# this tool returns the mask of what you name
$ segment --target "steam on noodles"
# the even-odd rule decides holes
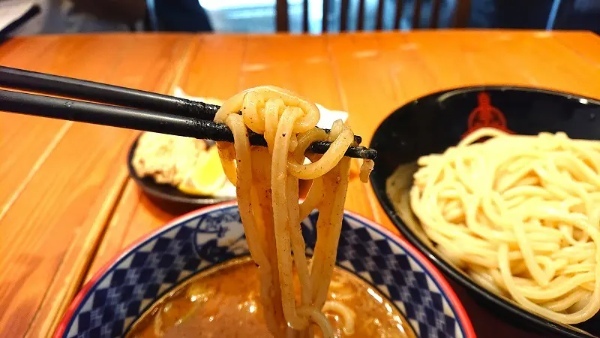
[[[335,263],[347,188],[350,159],[343,156],[346,149],[354,143],[354,136],[351,130],[340,121],[335,122],[329,134],[315,127],[320,118],[317,106],[285,90],[274,87],[257,87],[238,94],[224,103],[216,115],[215,121],[224,123],[233,131],[234,143],[217,142],[224,170],[229,180],[236,185],[239,209],[251,255],[258,267],[261,284],[261,301],[269,330],[277,337],[305,337],[311,335],[310,323],[317,324],[325,337],[333,337],[332,329],[322,312]],[[305,244],[299,223],[316,207],[320,211],[317,227],[318,236],[310,265],[305,253]],[[324,155],[309,155],[310,164],[304,164],[306,150],[314,141],[332,141],[331,147]],[[250,146],[247,129],[263,135],[267,142],[268,148]],[[312,185],[304,202],[299,204],[298,179],[312,180]],[[293,271],[297,274],[301,290],[299,303],[295,298]],[[361,178],[366,179],[373,162],[369,162],[361,168]],[[353,321],[347,320],[343,331],[352,332]],[[328,307],[347,312],[343,307],[333,304]],[[343,318],[352,318],[352,313],[341,313]]]
[[[422,167],[414,174],[414,184],[410,193],[411,207],[422,224],[427,236],[438,245],[439,250],[472,276],[475,281],[493,291],[510,297],[523,307],[548,319],[567,324],[580,323],[594,316],[600,307],[600,142],[570,139],[563,133],[542,133],[537,136],[516,136],[488,128],[478,130],[444,153],[421,157],[417,163]],[[475,142],[485,137],[490,138],[480,144]]]

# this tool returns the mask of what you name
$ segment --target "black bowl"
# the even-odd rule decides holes
[[[412,184],[412,176],[417,169],[416,160],[423,155],[443,152],[449,147],[457,144],[465,133],[485,125],[509,130],[518,134],[535,135],[543,131],[564,131],[572,138],[600,140],[600,101],[572,94],[529,88],[520,88],[509,86],[482,86],[455,89],[431,94],[411,102],[398,109],[385,119],[375,132],[370,146],[378,151],[378,157],[371,181],[378,200],[393,223],[408,240],[431,259],[440,270],[467,290],[479,302],[513,324],[532,330],[564,337],[589,337],[600,336],[600,315],[576,326],[558,324],[527,311],[508,299],[492,293],[478,285],[467,275],[444,258],[428,239],[413,214],[408,203],[401,203],[397,211],[388,194],[395,194],[404,201]],[[386,189],[386,181],[400,165],[404,168],[402,184],[394,189]]]
[[[139,139],[139,135],[131,146],[127,158],[127,163],[129,175],[141,189],[145,193],[156,203],[170,210],[172,205],[178,205],[184,207],[195,208],[227,201],[235,199],[235,197],[198,196],[184,193],[172,185],[158,183],[151,177],[139,177],[133,167],[132,161]]]

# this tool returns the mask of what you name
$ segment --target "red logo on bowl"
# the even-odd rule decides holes
[[[507,127],[506,119],[504,115],[500,110],[493,106],[492,106],[489,94],[485,92],[481,92],[478,96],[478,105],[470,114],[468,120],[468,129],[462,136],[463,138],[478,129],[487,127],[501,130],[508,133],[513,133]]]

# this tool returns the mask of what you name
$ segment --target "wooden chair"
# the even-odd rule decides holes
[[[438,28],[441,4],[442,0],[432,0],[432,8],[431,19],[428,27],[420,27],[420,22],[423,0],[413,0],[414,2],[412,21],[412,28]],[[289,23],[288,4],[288,0],[276,0],[276,28],[278,32],[286,32],[290,30]],[[470,0],[458,0],[457,7],[453,20],[453,27],[459,28],[463,28],[467,26],[469,20],[470,10]],[[341,4],[340,31],[348,31],[348,19],[350,7],[350,0],[340,0]],[[336,0],[323,0],[323,9],[322,30],[323,33],[331,31],[328,21],[328,15],[332,10],[330,2],[334,2]],[[406,3],[402,0],[397,0],[394,18],[394,29],[399,29],[401,20]],[[375,30],[382,30],[383,26],[384,6],[384,0],[378,0]],[[359,0],[357,30],[363,31],[365,22],[365,0]],[[303,0],[302,31],[306,33],[309,29],[309,0]]]

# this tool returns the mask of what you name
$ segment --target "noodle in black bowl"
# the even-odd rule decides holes
[[[232,202],[202,209],[182,217],[133,245],[94,276],[76,297],[55,334],[55,338],[90,337],[116,337],[127,336],[135,325],[137,319],[154,306],[157,300],[166,295],[170,295],[179,286],[214,268],[248,255],[248,248],[237,206]],[[415,333],[415,337],[475,337],[471,323],[457,297],[439,272],[413,247],[372,222],[346,211],[344,216],[337,257],[338,274],[347,275],[368,286],[369,294],[381,295],[389,300],[379,299],[379,303],[393,306],[406,320],[406,329]],[[306,240],[307,255],[311,255],[316,235],[314,229],[318,215],[313,213],[301,223]],[[252,283],[252,274],[242,273],[241,282],[236,282],[234,272],[219,283],[222,291],[230,287],[232,293]],[[210,280],[206,278],[206,284],[196,284],[182,292],[203,293],[210,287]],[[220,300],[218,292],[211,295],[221,303],[216,308],[227,308],[227,300]],[[361,312],[357,312],[356,323],[367,322],[369,318]],[[164,311],[161,323],[165,323],[169,320],[164,303],[158,312]],[[238,336],[251,332],[253,325],[245,324],[244,329]],[[360,299],[361,311],[367,302],[365,297]],[[330,291],[336,287],[335,272]],[[235,308],[242,308],[246,301]],[[150,316],[157,316],[155,310]],[[200,298],[194,294],[193,299]]]
[[[448,90],[428,95],[406,104],[387,117],[376,130],[370,146],[378,151],[378,160],[370,179],[379,201],[389,217],[407,239],[429,258],[447,276],[465,288],[481,303],[514,324],[539,332],[567,337],[600,337],[600,316],[590,311],[582,322],[567,317],[589,303],[591,309],[597,305],[597,273],[598,218],[600,211],[598,188],[600,155],[600,117],[600,103],[595,100],[570,94],[537,89],[506,86],[482,86]],[[570,189],[569,185],[556,189],[565,180],[577,183],[586,188],[572,185],[579,197],[571,198],[569,192],[554,202],[566,206],[570,219],[548,216],[543,224],[536,217],[520,218],[538,211],[525,210],[530,203],[550,200]],[[549,290],[560,282],[566,285],[574,282],[578,273],[588,278],[566,294],[573,297],[554,297]],[[574,238],[573,248],[560,258],[557,252],[572,244],[551,243],[551,238],[559,238],[567,233]],[[488,132],[487,138],[468,146],[483,130]],[[560,314],[541,315],[547,307]],[[586,210],[596,214],[580,222]],[[571,263],[579,259],[568,252],[581,254],[581,262]],[[534,290],[533,286],[538,280],[542,287]],[[554,280],[542,280],[548,276],[559,276]],[[502,135],[490,139],[490,132]]]

